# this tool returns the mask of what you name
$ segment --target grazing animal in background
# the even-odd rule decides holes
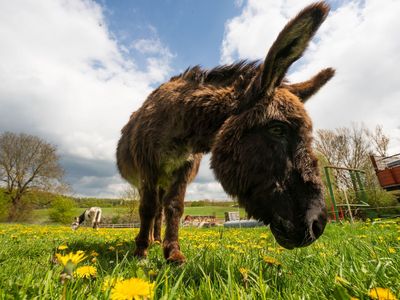
[[[87,220],[91,220],[91,222],[93,229],[98,229],[101,219],[102,211],[100,207],[89,207],[91,208],[85,210],[80,216],[75,218],[75,220],[72,224],[72,229],[75,230],[83,223],[89,221]]]
[[[235,64],[220,66],[206,71],[197,66],[188,69],[180,75],[172,78],[152,92],[123,128],[117,149],[117,163],[121,176],[138,188],[140,195],[140,230],[136,238],[135,257],[146,257],[148,246],[154,239],[160,241],[161,217],[163,208],[166,221],[166,226],[163,250],[165,258],[170,262],[182,263],[186,259],[180,250],[178,239],[179,224],[184,208],[184,197],[187,186],[197,174],[202,154],[211,152],[211,167],[225,191],[238,199],[249,215],[268,224],[278,243],[288,249],[310,245],[323,233],[327,219],[327,215],[317,160],[312,150],[312,124],[303,104],[324,85],[334,74],[334,69],[326,68],[305,82],[291,84],[284,78],[291,64],[301,57],[309,42],[328,14],[329,6],[322,1],[305,8],[284,27],[270,49],[263,63],[242,61]]]

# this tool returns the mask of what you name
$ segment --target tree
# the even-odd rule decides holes
[[[325,165],[329,165],[355,169],[360,169],[365,172],[364,181],[370,204],[378,206],[387,203],[392,203],[392,197],[380,188],[375,172],[369,157],[371,153],[382,155],[387,155],[389,139],[383,132],[382,126],[378,125],[374,130],[370,130],[363,125],[354,124],[349,128],[344,127],[333,130],[317,130],[315,138],[315,147],[318,152],[323,155]],[[349,175],[349,172],[344,171],[330,170],[335,179],[335,185],[341,189],[354,189],[354,183]],[[383,199],[389,199],[386,201],[380,201]]]
[[[139,194],[138,190],[134,187],[130,185],[126,187],[126,188],[121,194],[121,198],[123,199],[124,205],[128,208],[127,210],[126,217],[128,222],[133,222],[138,220],[139,218]]]
[[[56,152],[56,147],[50,144],[38,137],[21,133],[21,134],[6,132],[0,135],[0,180],[5,188],[5,192],[9,197],[11,202],[8,217],[9,221],[17,220],[21,212],[26,208],[23,200],[23,196],[32,189],[49,191],[61,186],[64,173],[63,169],[59,163],[59,158]]]
[[[70,198],[61,196],[57,196],[55,200],[52,203],[52,207],[49,212],[49,214],[50,220],[57,223],[68,224],[72,223],[75,212],[76,204],[74,200]]]

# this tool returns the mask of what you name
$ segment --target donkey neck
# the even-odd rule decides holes
[[[232,87],[218,87],[209,85],[199,88],[183,99],[183,107],[185,111],[183,115],[183,127],[184,129],[183,136],[189,147],[193,149],[193,152],[198,153],[200,152],[205,153],[209,152],[211,148],[216,135],[225,121],[227,119],[236,112],[237,105],[237,101]]]

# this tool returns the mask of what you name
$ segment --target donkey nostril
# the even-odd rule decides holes
[[[314,237],[316,239],[320,236],[321,236],[324,230],[324,223],[317,219],[312,222],[311,229],[311,233]]]

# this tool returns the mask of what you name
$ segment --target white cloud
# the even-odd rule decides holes
[[[155,80],[160,82],[164,80],[168,74],[172,71],[170,67],[170,61],[174,56],[166,46],[165,47],[157,36],[156,38],[142,39],[137,40],[132,43],[132,47],[141,53],[149,56],[146,60],[147,65],[146,68],[146,72]],[[154,29],[152,33],[157,33]]]
[[[104,19],[102,8],[93,1],[83,0],[69,0],[19,1],[0,1],[0,39],[2,43],[0,51],[0,131],[21,131],[38,135],[58,145],[62,155],[76,156],[83,159],[114,160],[116,144],[122,127],[127,121],[131,112],[137,109],[152,89],[151,85],[165,80],[170,70],[171,55],[167,47],[158,42],[157,47],[163,51],[149,58],[146,69],[141,71],[132,59],[127,58],[127,49],[119,45],[109,32]]]
[[[398,37],[400,2],[395,0],[385,1],[384,5],[379,0],[356,1],[340,2],[341,6],[332,11],[321,27],[302,59],[293,68],[288,77],[293,81],[304,81],[324,67],[334,67],[337,71],[336,75],[307,105],[316,128],[332,128],[349,125],[352,121],[363,122],[368,126],[373,127],[377,124],[382,124],[386,132],[391,136],[393,152],[399,152],[400,142],[400,78],[396,69],[400,64],[400,41]],[[288,20],[311,1],[287,0],[280,1],[264,0],[249,0],[240,15],[226,22],[225,34],[221,48],[221,62],[228,63],[236,59],[263,59],[279,32]]]
[[[190,200],[200,200],[207,199],[220,200],[224,200],[228,199],[228,197],[218,182],[215,181],[213,182],[198,183],[196,182],[192,183],[188,186],[185,199]]]

